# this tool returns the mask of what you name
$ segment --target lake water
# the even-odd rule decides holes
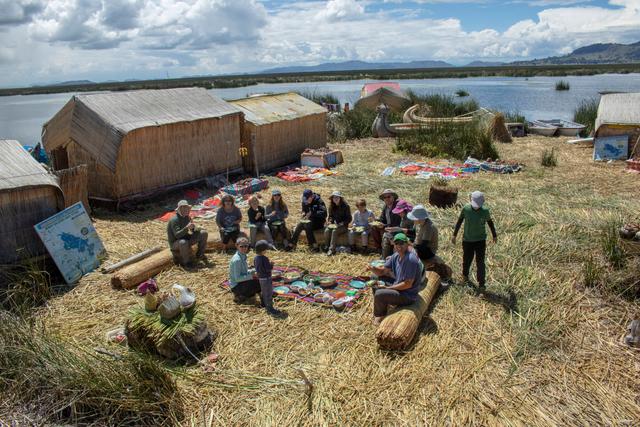
[[[572,119],[574,109],[585,99],[598,97],[599,91],[617,91],[640,92],[640,74],[606,74],[591,76],[543,77],[518,78],[508,77],[488,77],[445,79],[398,80],[403,89],[410,88],[419,94],[430,93],[452,94],[459,89],[464,89],[484,107],[502,111],[518,111],[529,119],[548,119],[555,118]],[[0,97],[0,139],[16,139],[26,145],[31,145],[40,140],[42,124],[48,120],[69,100],[73,93]],[[282,84],[261,84],[247,87],[223,89],[212,89],[211,92],[225,99],[235,99],[258,93],[278,93],[290,91],[304,91],[308,93],[332,93],[343,103],[348,102],[352,105],[358,98],[361,87],[372,80],[351,80],[353,81],[292,83]],[[560,79],[568,81],[570,85],[570,91],[555,91],[555,83]]]

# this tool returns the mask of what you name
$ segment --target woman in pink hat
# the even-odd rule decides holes
[[[398,199],[398,200],[391,212],[401,218],[398,226],[389,226],[385,228],[385,234],[383,235],[382,252],[382,258],[385,259],[392,253],[392,240],[395,235],[401,232],[404,233],[411,241],[415,236],[415,227],[412,220],[411,220],[406,216],[414,208],[410,203],[403,199]]]

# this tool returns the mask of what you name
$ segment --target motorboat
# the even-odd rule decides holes
[[[548,123],[543,122],[541,121],[535,120],[528,122],[528,129],[531,134],[541,135],[549,137],[555,135],[557,130],[558,130],[558,126],[554,126]]]
[[[557,128],[557,136],[572,136],[574,137],[579,135],[581,131],[585,129],[585,126],[581,124],[566,120],[558,119],[554,119],[550,120],[537,120],[540,122],[554,126]]]

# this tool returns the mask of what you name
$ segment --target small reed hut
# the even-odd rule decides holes
[[[242,145],[248,148],[248,155],[243,158],[243,165],[246,171],[256,172],[270,170],[300,160],[301,153],[307,148],[318,148],[326,146],[327,140],[327,130],[326,126],[327,110],[321,106],[295,93],[286,93],[282,94],[258,96],[230,101],[246,115],[242,132]],[[252,146],[252,135],[255,135],[255,147]]]
[[[41,255],[47,251],[34,230],[34,225],[64,209],[64,197],[61,189],[56,181],[56,177],[52,175],[25,150],[20,143],[14,140],[0,140],[0,219],[0,264],[11,264],[21,259]]]
[[[89,166],[89,198],[120,202],[128,199],[145,197],[157,192],[194,182],[209,176],[243,167],[239,151],[242,114],[236,107],[199,88],[162,89],[79,95],[73,97],[51,120],[44,124],[42,138],[45,149],[52,155],[55,171],[85,164]]]
[[[631,154],[635,144],[640,137],[640,93],[614,93],[602,95],[598,107],[597,117],[595,123],[595,137],[601,137],[623,135],[629,135],[629,154]]]

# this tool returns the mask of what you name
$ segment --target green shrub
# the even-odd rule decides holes
[[[64,341],[50,334],[40,325],[32,325],[21,319],[0,310],[0,390],[11,402],[37,408],[37,415],[42,423],[85,425],[172,425],[182,417],[182,403],[175,380],[156,360],[131,353],[114,359]]]
[[[455,94],[459,97],[465,97],[469,96],[469,94],[466,90],[460,89],[455,92]]]
[[[553,167],[557,166],[557,155],[554,147],[551,149],[545,149],[542,154],[541,159],[541,165],[545,167]]]
[[[436,157],[453,158],[464,160],[469,156],[481,159],[498,157],[497,151],[490,136],[480,128],[476,122],[455,124],[451,123],[443,123],[427,129],[420,129],[401,134],[397,137],[396,150],[419,154],[429,157]]]
[[[314,91],[297,91],[298,94],[320,105],[324,104],[335,104],[340,105],[339,101],[333,94],[327,93],[321,93]]]
[[[602,269],[592,255],[583,263],[583,279],[585,287],[595,287],[600,285],[603,273]]]
[[[595,98],[586,99],[581,102],[574,112],[573,121],[581,124],[586,126],[584,130],[581,133],[582,136],[586,136],[592,134],[595,130],[595,122],[597,117],[597,113],[599,102],[599,100]]]
[[[620,238],[618,230],[622,224],[622,221],[618,219],[612,219],[605,223],[601,231],[600,241],[603,254],[612,267],[619,269],[623,267],[625,263],[625,253],[620,244]]]
[[[568,81],[561,80],[555,83],[555,90],[558,91],[566,91],[570,89],[570,85]]]
[[[438,94],[430,94],[420,95],[410,89],[406,91],[407,96],[411,99],[413,105],[417,104],[429,106],[428,117],[452,117],[468,113],[479,109],[479,104],[474,99],[470,99],[463,101],[457,101],[452,95]]]

